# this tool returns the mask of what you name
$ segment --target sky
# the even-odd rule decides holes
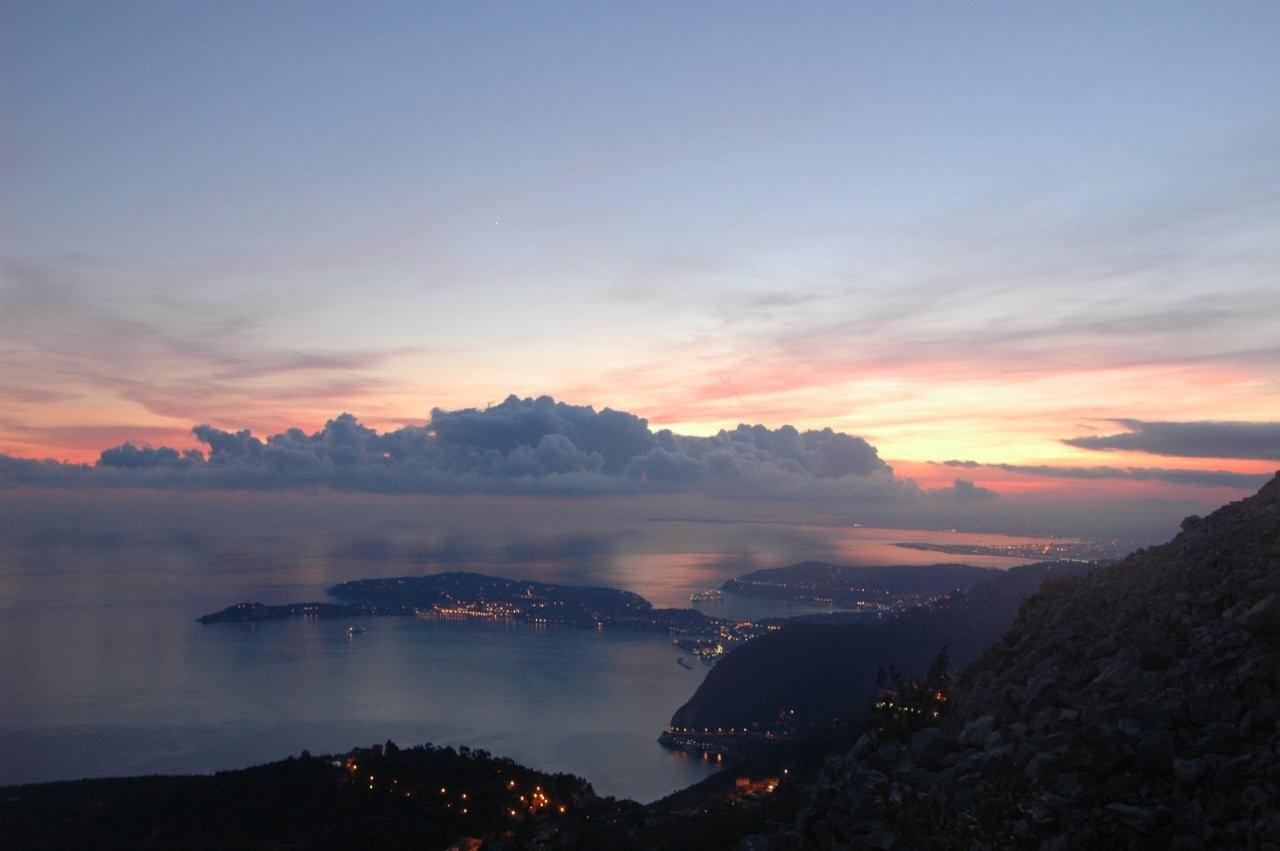
[[[279,475],[285,484],[383,487],[585,492],[665,486],[732,498],[987,499],[988,494],[1220,502],[1255,489],[1280,459],[1280,6],[1268,3],[1049,4],[787,3],[0,3],[0,485],[85,482],[73,468],[31,466],[28,458],[97,464],[100,482],[239,487]],[[484,429],[547,395],[576,426],[542,425],[495,450]],[[633,414],[646,432],[623,458],[608,440],[581,438],[582,406]],[[818,446],[856,440],[875,453],[867,469],[826,468]],[[260,441],[294,427],[302,434],[238,456],[209,437],[249,428]],[[334,454],[332,423],[344,411],[359,419],[358,459]],[[433,422],[466,412],[477,431],[436,452]],[[177,457],[102,456],[125,444],[175,448]],[[767,426],[766,437],[733,438],[738,423]],[[659,448],[686,466],[654,467]],[[383,453],[397,471],[370,478]],[[285,450],[305,458],[282,473]]]

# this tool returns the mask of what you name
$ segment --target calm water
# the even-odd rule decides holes
[[[245,765],[301,751],[343,751],[355,744],[384,741],[470,744],[546,770],[568,771],[589,777],[599,792],[650,800],[702,778],[708,769],[701,761],[673,756],[655,744],[653,738],[705,674],[676,666],[670,643],[662,637],[470,623],[429,622],[401,618],[369,620],[367,633],[349,638],[338,622],[297,622],[199,627],[182,613],[117,605],[103,611],[76,607],[6,619],[6,631],[23,630],[25,651],[7,680],[28,686],[5,697],[0,783],[90,775],[201,771]]]
[[[544,769],[588,776],[600,793],[652,800],[705,777],[710,769],[703,761],[672,755],[654,741],[672,713],[696,688],[707,669],[680,667],[668,638],[653,634],[398,618],[364,619],[368,632],[349,638],[345,621],[283,621],[252,625],[198,625],[192,618],[238,597],[320,599],[327,579],[311,590],[292,587],[293,567],[272,574],[270,561],[255,568],[251,589],[208,595],[208,567],[153,551],[49,558],[23,578],[31,605],[12,600],[0,612],[0,662],[6,687],[0,699],[0,784],[99,775],[205,771],[257,763],[309,749],[318,753],[378,742],[468,744]],[[232,588],[245,581],[234,563],[221,578]],[[24,571],[9,562],[8,579]]]
[[[403,745],[424,742],[481,747],[538,768],[585,775],[599,792],[649,801],[695,782],[712,769],[700,760],[672,754],[655,743],[656,735],[705,676],[705,667],[681,668],[667,637],[651,634],[393,618],[367,620],[367,633],[348,638],[344,621],[200,626],[193,618],[242,599],[272,602],[324,599],[323,588],[340,580],[465,568],[552,581],[605,584],[637,591],[659,605],[688,605],[688,595],[750,569],[818,556],[865,563],[946,561],[945,557],[891,546],[900,539],[974,543],[1021,539],[928,532],[746,523],[620,520],[604,505],[573,505],[568,517],[549,518],[542,508],[527,517],[505,503],[487,513],[440,500],[314,502],[298,497],[207,497],[102,494],[88,503],[39,494],[0,504],[0,784],[91,776],[215,770],[258,763],[301,751],[328,752],[392,739]],[[739,615],[731,600],[704,611]],[[1009,566],[1017,560],[985,558],[980,563]]]

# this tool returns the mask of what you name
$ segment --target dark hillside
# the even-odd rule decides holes
[[[1012,568],[969,590],[932,605],[920,607],[881,624],[832,625],[800,622],[787,623],[781,630],[760,637],[728,653],[709,674],[690,700],[673,715],[672,724],[679,727],[747,727],[769,725],[784,712],[795,712],[795,720],[805,722],[862,712],[875,695],[877,670],[894,668],[907,676],[922,672],[943,646],[947,646],[953,663],[962,665],[976,658],[1012,623],[1022,601],[1036,591],[1047,577],[1072,576],[1089,571],[1091,566],[1073,562],[1050,562]]]

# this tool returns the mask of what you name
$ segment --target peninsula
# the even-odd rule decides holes
[[[782,567],[757,570],[726,582],[721,586],[724,592],[742,596],[848,609],[876,617],[892,615],[935,601],[952,593],[966,590],[1000,575],[1000,570],[960,564],[849,566],[810,561]]]

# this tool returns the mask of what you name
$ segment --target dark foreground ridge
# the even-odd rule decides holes
[[[1280,848],[1280,475],[1256,495],[1224,507],[1205,519],[1190,517],[1174,541],[1133,555],[1084,579],[1053,583],[1026,603],[1011,631],[960,677],[950,724],[919,730],[905,744],[870,733],[825,772],[796,828],[776,832],[763,847],[988,848]]]
[[[483,751],[425,746],[401,749],[389,743],[336,756],[301,757],[209,776],[162,776],[65,782],[0,788],[0,837],[9,849],[216,849],[249,848],[385,849],[523,846],[549,840],[572,845],[593,817],[639,806],[596,797],[587,781],[570,775],[537,772]]]

